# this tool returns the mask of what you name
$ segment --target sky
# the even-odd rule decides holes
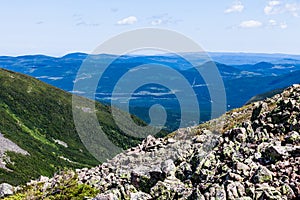
[[[215,52],[240,52],[273,53],[300,54],[300,0],[211,0],[207,1],[201,0],[153,0],[149,1],[135,0],[53,0],[49,1],[33,0],[0,0],[0,55],[7,55],[12,56],[34,54],[42,54],[54,56],[61,56],[73,52],[81,52],[90,53],[100,44],[112,37],[123,32],[140,28],[151,27],[164,28],[176,31],[194,40],[206,51]]]

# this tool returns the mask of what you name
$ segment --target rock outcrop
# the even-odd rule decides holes
[[[1,145],[0,152],[0,168],[2,168],[8,170],[10,170],[6,167],[7,161],[8,163],[10,159],[6,154],[6,152],[9,151],[22,154],[25,155],[29,155],[29,153],[21,148],[10,140],[6,138],[0,133],[0,147]]]
[[[276,200],[289,199],[300,199],[300,85],[293,85],[280,94],[261,102],[257,102],[229,112],[217,119],[198,126],[185,129],[180,129],[166,138],[156,138],[149,136],[138,146],[118,155],[113,159],[101,165],[91,169],[79,169],[75,172],[78,176],[78,181],[96,188],[101,192],[93,200],[112,199],[197,199],[201,200],[230,199],[248,200],[253,199],[259,200],[264,199]],[[48,188],[53,187],[59,175],[43,181],[46,194]]]
[[[0,183],[0,198],[3,197],[11,195],[14,193],[14,189],[12,185],[11,187],[11,185],[6,183],[2,183],[1,185]]]

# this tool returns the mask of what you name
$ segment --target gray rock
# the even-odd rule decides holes
[[[203,143],[207,140],[207,136],[205,135],[198,135],[196,136],[192,139],[194,143]]]
[[[94,198],[92,199],[95,200],[118,200],[118,198],[115,194],[111,193],[107,193],[109,194],[99,194]]]
[[[273,178],[273,173],[264,166],[259,166],[259,167],[256,172],[254,176],[253,177],[253,181],[256,183],[258,183],[271,182]]]
[[[169,159],[170,160],[167,160],[163,162],[162,163],[161,167],[162,171],[163,172],[167,175],[165,176],[175,176],[176,168],[175,164],[174,164],[173,160]]]
[[[241,197],[234,200],[252,200],[252,198],[247,196],[243,197]]]
[[[259,200],[262,199],[278,200],[282,200],[282,196],[280,192],[275,188],[271,186],[262,184],[263,185],[258,185],[257,189],[256,187],[255,199]]]
[[[160,181],[153,187],[152,187],[150,192],[151,196],[155,199],[175,199],[180,198],[187,199],[192,193],[192,188],[190,188],[186,187],[184,183],[183,183],[178,179],[174,177],[167,177],[164,181]]]
[[[289,144],[299,144],[300,142],[300,134],[298,132],[294,131],[293,131],[289,133],[288,133],[286,137],[285,138],[285,142]]]
[[[281,189],[282,194],[287,196],[288,199],[292,199],[296,198],[296,196],[293,190],[288,184],[284,184],[282,187],[282,191]]]
[[[227,196],[229,200],[234,199],[241,197],[243,197],[245,194],[245,189],[243,185],[239,182],[235,182],[229,181],[229,184],[227,185],[226,190]]]
[[[238,174],[237,174],[230,172],[229,175],[230,179],[233,180],[242,182],[243,181],[243,177]]]
[[[14,193],[14,189],[12,185],[11,187],[11,185],[6,183],[2,183],[1,185],[0,183],[0,197],[3,197],[11,195]]]
[[[231,131],[234,133],[232,133],[235,138],[236,141],[241,142],[245,142],[247,137],[247,130],[243,127],[239,127],[241,128],[236,128]]]
[[[238,174],[248,176],[250,175],[250,167],[247,165],[241,162],[237,162],[236,165],[236,169],[238,173]]]
[[[214,185],[214,189],[215,199],[218,200],[226,200],[226,194],[223,184],[222,186],[218,185]]]
[[[282,146],[275,146],[274,145],[267,147],[265,150],[265,156],[264,154],[265,159],[269,160],[271,162],[275,162],[282,159],[283,157],[287,157],[289,155],[287,151],[286,147]]]
[[[162,147],[163,145],[162,141],[160,140],[162,139],[157,139],[151,135],[150,135],[142,142],[141,147],[142,145],[142,150],[147,151],[151,151],[155,149],[156,148]]]
[[[176,173],[176,177],[182,181],[186,180],[187,179],[191,178],[192,173],[193,173],[191,164],[185,161],[181,163],[177,168]]]
[[[201,193],[199,189],[197,188],[195,188],[192,193],[188,198],[188,200],[205,200],[205,196],[202,194]]]
[[[148,200],[152,199],[152,196],[146,193],[142,192],[137,192],[135,193],[131,193],[130,196],[130,200]]]

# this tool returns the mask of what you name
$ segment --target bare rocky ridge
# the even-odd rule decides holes
[[[29,153],[21,148],[17,145],[8,139],[6,138],[0,133],[0,167],[1,168],[8,170],[10,169],[6,168],[7,161],[9,161],[9,157],[5,155],[5,152],[10,151],[17,153],[19,153],[25,155],[29,155]]]
[[[230,199],[249,200],[276,199],[300,199],[300,137],[299,133],[300,123],[300,85],[294,85],[281,93],[264,101],[255,103],[229,112],[217,119],[196,127],[178,130],[166,138],[156,138],[149,136],[138,146],[118,155],[110,161],[91,169],[78,169],[73,175],[77,174],[79,182],[87,184],[99,189],[100,193],[93,200],[116,199],[195,199],[203,200]],[[62,178],[60,174],[50,179],[44,177],[37,181],[32,181],[29,185],[37,185],[43,183],[43,191],[46,197],[50,188],[58,184]]]

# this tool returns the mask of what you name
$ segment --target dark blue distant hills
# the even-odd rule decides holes
[[[253,64],[251,65],[261,62],[268,62],[274,64],[284,64],[282,63],[289,64],[299,64],[300,59],[300,55],[279,54],[279,53],[275,54],[257,53],[236,53],[216,52],[207,53],[209,54],[209,55],[214,61],[223,63],[229,65],[236,65]]]
[[[239,107],[246,103],[253,96],[279,88],[283,88],[295,83],[300,83],[300,55],[272,54],[224,53],[208,53],[212,61],[202,62],[196,53],[183,53],[184,57],[193,60],[197,66],[193,66],[184,59],[177,56],[167,54],[150,56],[132,55],[119,56],[109,54],[93,55],[93,60],[98,64],[105,63],[105,61],[115,59],[100,81],[96,91],[92,91],[88,86],[84,91],[73,91],[73,86],[75,81],[92,79],[96,76],[97,70],[96,64],[94,70],[85,72],[81,74],[77,74],[83,62],[89,55],[82,53],[73,53],[60,57],[54,57],[42,55],[33,55],[13,57],[5,56],[0,57],[0,67],[32,76],[45,82],[69,92],[73,92],[77,94],[91,98],[91,93],[96,93],[96,100],[105,103],[110,103],[111,95],[115,85],[122,76],[137,66],[151,64],[168,66],[183,75],[189,83],[197,95],[198,100],[201,113],[201,121],[209,120],[212,101],[206,84],[194,67],[201,68],[210,67],[213,61],[217,67],[224,82],[227,97],[227,109]],[[170,130],[176,129],[180,120],[180,105],[172,89],[153,84],[149,84],[139,88],[126,103],[130,100],[130,112],[149,122],[148,108],[158,103],[163,105],[167,110],[168,118],[166,128]],[[117,101],[124,101],[123,94],[117,94]],[[156,79],[163,79],[169,74],[158,74]]]

